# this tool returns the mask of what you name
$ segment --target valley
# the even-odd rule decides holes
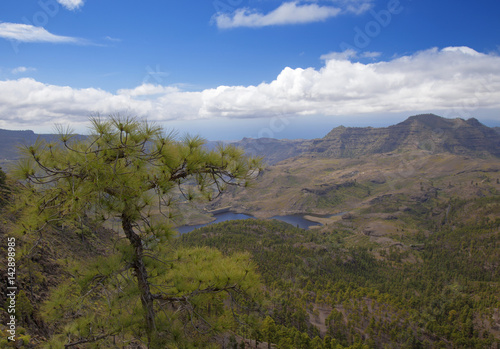
[[[204,224],[214,220],[214,213],[228,214],[227,220],[177,233],[175,227],[170,227],[172,236],[165,244],[159,239],[146,240],[149,247],[161,249],[148,263],[155,282],[163,282],[179,292],[184,287],[198,291],[206,278],[208,287],[222,287],[216,273],[221,265],[228,265],[226,286],[237,262],[249,260],[246,271],[252,277],[247,300],[242,293],[231,293],[220,303],[203,303],[203,295],[179,309],[192,307],[203,314],[193,320],[193,326],[180,326],[177,321],[188,321],[167,307],[168,339],[179,343],[177,347],[318,349],[369,348],[499,348],[500,340],[500,138],[498,130],[484,126],[476,120],[447,119],[431,114],[412,116],[399,124],[384,128],[355,128],[337,127],[320,139],[304,140],[245,139],[235,144],[251,155],[262,156],[264,164],[248,185],[238,187],[230,185],[213,201],[180,198],[173,226]],[[78,334],[83,348],[100,347],[147,348],[139,339],[145,336],[130,318],[124,322],[134,330],[107,337],[95,345],[78,322],[87,310],[109,319],[106,297],[127,285],[123,280],[104,288],[106,270],[119,262],[119,253],[127,250],[117,217],[109,219],[104,229],[89,218],[82,226],[67,225],[44,228],[43,235],[16,234],[23,250],[19,263],[19,286],[24,292],[22,326],[24,333],[21,348],[45,347],[72,339]],[[18,230],[20,215],[4,205],[0,230],[2,238]],[[318,223],[306,229],[277,220],[272,217],[294,215]],[[81,308],[75,310],[62,299],[68,291],[68,299],[80,300]],[[151,212],[153,222],[161,218],[155,207]],[[2,155],[10,165],[16,157]],[[6,184],[15,187],[8,173]],[[91,276],[83,276],[86,268],[92,270]],[[95,291],[92,299],[81,295]],[[3,145],[2,154],[13,154]],[[64,337],[63,332],[72,333],[70,339]],[[183,250],[190,258],[180,258]],[[7,301],[2,291],[0,303]],[[61,278],[56,277],[54,270],[60,271]],[[209,264],[210,257],[219,262]]]

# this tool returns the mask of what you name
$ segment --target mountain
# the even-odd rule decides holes
[[[500,127],[490,128],[482,124],[475,118],[464,120],[459,118],[455,119],[448,119],[432,114],[414,115],[398,124],[383,128],[363,127],[348,127],[340,126],[332,130],[322,138],[310,140],[298,139],[292,140],[284,139],[262,138],[257,139],[245,138],[232,144],[243,148],[248,155],[263,156],[268,165],[273,165],[283,160],[306,154],[310,154],[336,158],[354,158],[360,156],[372,154],[380,154],[399,151],[421,149],[436,153],[445,152],[455,154],[482,156],[493,155],[500,158]],[[0,129],[0,162],[8,160],[14,160],[19,157],[16,146],[35,142],[37,138],[49,140],[55,140],[57,136],[49,134],[36,134],[32,131],[12,131]],[[218,142],[208,142],[207,147],[212,150]]]
[[[325,137],[293,144],[289,142],[270,142],[265,154],[268,159],[283,158],[280,162],[271,164],[263,171],[254,187],[223,198],[212,208],[231,207],[236,211],[264,218],[286,214],[332,214],[340,212],[354,212],[374,206],[390,206],[386,213],[395,214],[400,208],[416,206],[438,195],[449,197],[475,198],[489,195],[499,190],[500,156],[500,138],[497,132],[474,119],[447,119],[431,114],[413,116],[398,124],[384,128],[360,127],[338,127],[329,132]],[[257,140],[248,140],[242,144],[248,152],[248,147],[257,144]]]
[[[278,162],[289,158],[294,157],[309,151],[312,143],[311,140],[305,140],[299,139],[295,140],[266,138],[253,139],[249,138],[245,138],[240,141],[233,143],[235,145],[244,149],[248,155],[257,156],[262,156],[266,160],[267,164],[272,165]]]
[[[368,127],[336,127],[322,138],[309,140],[282,140],[266,138],[254,139],[246,138],[234,144],[243,148],[250,155],[262,155],[269,165],[273,165],[282,160],[306,154],[335,158],[354,158],[367,155],[416,150],[425,150],[431,153],[448,153],[460,155],[481,156],[492,156],[500,157],[500,127],[490,128],[480,123],[477,119],[473,118],[466,120],[458,118],[454,119],[448,119],[432,114],[423,114],[410,117],[404,121],[395,125],[380,128]]]
[[[384,128],[335,128],[322,139],[308,140],[244,139],[237,143],[253,155],[264,155],[272,164],[260,172],[255,182],[244,188],[229,187],[226,193],[212,202],[211,208],[247,213],[259,218],[271,218],[276,215],[306,214],[305,218],[322,224],[306,231],[275,220],[252,219],[215,224],[168,241],[168,250],[204,246],[215,247],[227,253],[246,252],[261,275],[258,309],[246,302],[242,304],[253,319],[238,336],[238,328],[213,340],[235,348],[237,340],[246,347],[357,348],[363,347],[376,348],[495,348],[500,342],[498,295],[500,288],[500,160],[498,153],[498,129],[488,128],[474,119],[447,119],[428,114],[413,116],[396,125]],[[32,347],[46,344],[47,339],[67,341],[65,321],[77,321],[82,306],[105,314],[100,302],[74,281],[81,281],[81,270],[91,270],[93,278],[87,279],[97,296],[108,295],[99,267],[108,268],[118,259],[107,259],[117,248],[118,234],[84,222],[80,229],[64,224],[44,228],[43,235],[20,233],[15,245],[31,248],[28,258],[18,258],[19,291],[16,301],[23,333],[15,347]],[[15,143],[31,143],[39,136],[30,131],[8,131],[0,135],[1,149],[7,150]],[[24,217],[6,210],[0,213],[0,238],[14,235],[15,220]],[[91,341],[100,338],[107,342],[88,343],[82,338],[82,348],[92,345],[114,348],[116,339],[135,345],[128,336],[96,336],[94,332],[87,337]],[[79,299],[77,311],[69,307],[63,293]],[[199,283],[183,274],[180,280],[190,282],[200,290]],[[199,263],[203,258],[186,254],[184,259]],[[7,292],[0,292],[0,303],[7,304]],[[182,209],[185,218],[200,217]],[[169,268],[174,269],[175,259],[167,258]],[[6,318],[8,312],[0,306],[0,317]],[[0,347],[7,347],[5,335],[0,341]],[[7,326],[0,324],[0,332],[7,333]],[[118,314],[121,309],[113,308],[111,314]],[[217,275],[210,266],[208,275]],[[0,253],[7,253],[6,247],[0,247]],[[192,334],[200,330],[193,324]],[[217,144],[208,142],[207,149]],[[243,296],[235,293],[231,299]]]
[[[364,337],[366,348],[435,348],[493,348],[500,340],[498,301],[483,307],[478,305],[488,299],[484,292],[499,293],[500,285],[500,249],[493,242],[499,240],[500,214],[500,158],[499,129],[488,128],[475,119],[447,119],[431,114],[413,116],[398,124],[384,128],[335,128],[324,137],[294,145],[294,156],[263,169],[255,183],[248,188],[228,191],[213,208],[223,208],[265,219],[277,216],[298,214],[323,225],[298,233],[286,232],[276,221],[256,220],[227,222],[190,233],[183,241],[196,246],[205,245],[231,251],[240,249],[252,253],[252,259],[260,268],[264,280],[274,285],[283,285],[278,297],[293,305],[304,304],[302,329],[315,326],[320,335],[342,338]],[[285,322],[294,311],[277,300],[272,317]],[[266,156],[286,156],[286,143],[269,142]],[[377,288],[384,297],[372,297],[366,289]],[[258,140],[246,140],[245,148],[252,145]],[[339,288],[330,287],[338,280],[343,280]],[[363,291],[353,292],[355,285],[362,285]],[[405,311],[395,310],[400,306],[406,307]],[[381,319],[387,319],[386,326],[382,325]],[[273,144],[282,146],[274,151]],[[343,324],[353,332],[345,331]]]
[[[34,143],[38,138],[44,139],[48,141],[52,141],[57,139],[57,135],[49,134],[36,134],[30,130],[25,130],[17,131],[0,129],[0,161],[13,160],[18,159],[19,157],[18,147],[20,146]]]
[[[310,151],[338,158],[347,158],[373,154],[379,154],[407,150],[420,149],[429,151],[433,153],[440,153],[445,152],[454,154],[473,155],[492,155],[500,157],[500,138],[495,130],[484,125],[474,118],[466,120],[460,119],[448,119],[432,114],[414,115],[398,124],[384,128],[354,128],[338,127],[329,132],[324,138],[314,141]]]
[[[15,145],[20,145],[24,142],[30,142],[37,139],[34,132],[29,130],[23,131],[13,131],[0,129],[0,159],[9,160],[14,159],[18,157],[17,150]]]

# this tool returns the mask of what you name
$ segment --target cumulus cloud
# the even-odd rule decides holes
[[[75,10],[79,8],[84,5],[84,0],[57,0],[57,2],[69,10]]]
[[[82,39],[71,37],[55,35],[51,33],[44,29],[44,28],[26,24],[12,23],[4,22],[0,24],[0,37],[6,39],[12,40],[16,40],[22,42],[39,42],[62,43],[85,43]]]
[[[286,2],[267,14],[263,14],[247,8],[237,10],[231,14],[219,13],[215,15],[213,19],[217,27],[225,29],[239,27],[261,27],[277,25],[299,24],[323,21],[331,17],[337,16],[342,11],[338,8],[330,6],[320,6],[316,4],[303,4],[301,5],[296,2]]]
[[[306,117],[313,115],[349,117],[353,115],[388,114],[392,113],[462,109],[471,111],[477,108],[483,108],[500,111],[500,56],[480,53],[466,47],[455,47],[440,50],[435,48],[396,58],[389,61],[382,61],[366,64],[349,60],[353,53],[324,55],[325,63],[320,69],[308,68],[285,68],[273,81],[253,86],[222,86],[197,92],[185,91],[178,87],[144,84],[133,89],[123,89],[113,93],[93,88],[81,89],[45,84],[30,78],[0,81],[0,128],[40,128],[59,123],[75,125],[84,124],[93,112],[108,114],[117,112],[146,117],[153,121],[184,120],[222,117],[233,118],[256,118],[279,115]]]
[[[118,90],[118,94],[122,95],[131,96],[143,96],[162,95],[166,95],[172,93],[178,93],[181,91],[176,87],[166,86],[150,84],[149,83],[145,83],[133,89],[122,89]]]
[[[78,127],[86,124],[89,116],[95,113],[108,114],[120,113],[146,117],[154,121],[164,121],[174,119],[188,119],[193,116],[197,116],[201,99],[196,92],[182,92],[175,88],[149,85],[143,85],[131,90],[121,90],[116,93],[112,93],[96,88],[75,89],[68,86],[61,86],[46,84],[37,81],[31,78],[22,78],[15,80],[0,81],[0,128],[42,129],[46,130],[56,123],[67,124]]]
[[[466,55],[477,56],[481,56],[481,53],[478,52],[468,47],[462,46],[458,47],[448,47],[443,49],[442,51],[445,52],[451,52],[462,53]]]
[[[354,52],[324,55],[325,65],[320,69],[285,68],[274,81],[256,86],[222,86],[215,89],[203,91],[204,99],[203,107],[200,111],[201,115],[222,115],[230,117],[250,117],[269,114],[277,110],[292,115],[350,115],[362,113],[377,113],[410,112],[421,110],[441,110],[466,106],[470,108],[500,108],[500,56],[479,53],[469,48],[448,48],[441,50],[435,48],[387,61],[365,64],[358,62],[351,62],[348,58],[353,56]]]

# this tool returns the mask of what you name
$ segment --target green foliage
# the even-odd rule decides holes
[[[155,339],[156,345],[202,343],[224,329],[235,328],[237,322],[226,302],[235,308],[237,300],[240,306],[246,297],[255,301],[259,299],[259,280],[247,254],[224,256],[217,250],[205,248],[187,249],[172,250],[164,255],[164,259],[171,261],[166,263],[153,259],[148,262],[151,284],[155,285],[155,291],[168,296],[173,302],[158,302],[155,306],[158,315],[156,321],[157,331]],[[141,338],[146,331],[141,303],[137,297],[141,294],[135,284],[130,282],[131,275],[117,272],[113,267],[115,262],[114,258],[106,258],[81,267],[84,277],[74,280],[69,280],[52,293],[51,299],[43,305],[43,314],[45,319],[62,328],[61,334],[52,339],[56,342],[63,340],[69,341],[73,338],[83,338],[96,337],[106,334],[120,335],[129,338]],[[110,345],[109,341],[103,340],[100,345]],[[177,308],[174,304],[183,304],[182,308]],[[73,320],[67,321],[69,315]]]
[[[473,181],[470,186],[486,197],[475,199],[456,198],[452,191],[444,190],[439,178],[413,186],[416,192],[411,194],[412,178],[388,177],[376,183],[347,180],[340,184],[322,183],[309,187],[306,179],[293,170],[277,177],[273,183],[282,186],[302,186],[300,198],[306,209],[366,202],[352,217],[317,230],[306,231],[278,221],[249,220],[211,225],[172,240],[179,213],[178,201],[194,202],[213,199],[232,185],[246,186],[258,174],[259,160],[246,158],[238,148],[220,146],[214,151],[207,151],[199,137],[186,137],[179,141],[156,126],[130,119],[116,117],[109,120],[93,118],[93,132],[86,141],[73,136],[69,130],[61,130],[60,144],[38,143],[26,148],[17,172],[24,190],[17,193],[16,216],[21,222],[15,235],[23,238],[17,250],[20,263],[30,276],[20,273],[19,285],[30,284],[32,294],[44,289],[37,285],[52,282],[37,265],[43,252],[40,241],[46,238],[48,227],[92,241],[99,235],[95,227],[104,222],[120,223],[115,240],[100,257],[79,261],[64,259],[48,248],[59,262],[63,281],[53,288],[47,301],[40,305],[24,292],[18,294],[19,316],[26,323],[43,319],[51,336],[45,347],[60,348],[68,344],[84,348],[109,348],[146,345],[152,348],[217,348],[216,338],[229,338],[231,348],[266,342],[268,348],[486,348],[496,346],[493,321],[499,317],[500,269],[499,261],[500,199],[488,176],[480,177],[488,186],[488,191]],[[382,247],[372,237],[355,230],[368,217],[388,217],[396,232],[386,234],[398,245]],[[0,186],[6,183],[0,172]]]
[[[230,146],[220,146],[214,151],[206,150],[200,137],[186,137],[178,142],[172,134],[165,135],[161,127],[133,118],[112,117],[108,119],[92,118],[91,134],[85,139],[75,137],[69,129],[60,129],[60,143],[38,142],[24,149],[24,156],[17,167],[16,174],[23,188],[17,195],[16,208],[21,221],[17,234],[37,233],[41,239],[47,226],[74,232],[82,236],[93,235],[91,227],[118,217],[121,224],[113,250],[93,263],[72,263],[72,278],[62,283],[42,309],[42,315],[58,329],[49,346],[60,347],[61,343],[94,346],[97,342],[109,347],[120,335],[123,341],[138,340],[153,348],[200,342],[225,328],[232,328],[235,320],[229,313],[228,305],[246,302],[256,295],[259,282],[247,255],[241,253],[228,257],[209,249],[173,250],[168,242],[175,233],[171,220],[178,214],[176,203],[180,200],[214,199],[230,185],[245,186],[259,173],[260,160],[243,156],[243,150]]]
[[[385,345],[406,348],[451,346],[459,348],[487,347],[494,342],[482,320],[486,325],[498,306],[498,295],[500,287],[498,235],[500,220],[473,220],[469,223],[462,222],[463,212],[497,213],[500,206],[499,198],[484,198],[471,202],[456,202],[450,210],[449,224],[430,237],[424,238],[419,263],[405,262],[405,252],[392,249],[387,260],[375,259],[369,250],[357,247],[346,248],[336,243],[339,232],[320,233],[299,229],[285,223],[276,221],[247,220],[224,222],[204,227],[183,235],[178,242],[184,246],[213,246],[225,252],[249,251],[266,285],[267,310],[268,316],[261,319],[260,330],[262,339],[283,348],[320,346],[319,341],[314,339],[318,330],[310,320],[317,312],[318,306],[325,310],[327,334],[335,343],[324,347],[362,347],[377,348]],[[302,344],[302,333],[307,334],[309,342]]]
[[[4,206],[8,201],[9,198],[11,194],[11,190],[8,183],[7,176],[0,166],[0,207]]]
[[[197,196],[213,198],[229,184],[245,184],[259,167],[259,160],[243,157],[242,151],[234,147],[221,147],[216,151],[206,151],[202,139],[187,137],[179,143],[172,135],[164,135],[161,128],[135,119],[118,117],[107,120],[92,118],[92,134],[84,141],[77,139],[67,130],[61,133],[60,139],[62,144],[47,143],[40,141],[24,149],[25,156],[19,165],[15,174],[24,181],[27,188],[20,203],[38,210],[38,224],[58,221],[79,226],[82,216],[86,214],[97,220],[107,219],[116,215],[127,214],[135,221],[149,220],[157,211],[168,220],[175,208],[175,199],[181,197],[192,201]],[[174,232],[161,222],[141,225],[144,234],[150,233],[159,238],[167,237]]]
[[[33,313],[34,309],[29,299],[28,299],[24,290],[21,290],[16,296],[16,315],[19,320],[23,323],[25,323],[30,320],[31,317]]]

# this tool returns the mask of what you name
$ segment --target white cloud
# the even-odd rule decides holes
[[[33,71],[37,71],[35,70],[37,69],[30,67],[19,66],[11,70],[11,73],[14,74],[20,74],[29,72]]]
[[[355,14],[358,15],[365,13],[367,11],[372,8],[372,3],[362,2],[360,3],[356,3],[350,4],[346,6],[346,12],[350,12]]]
[[[462,46],[458,47],[448,47],[443,49],[442,51],[445,52],[450,52],[461,53],[466,55],[477,56],[481,56],[481,53],[478,52],[468,47]]]
[[[121,95],[132,96],[146,96],[159,95],[163,95],[171,93],[177,93],[181,91],[178,88],[174,87],[157,85],[146,83],[132,89],[121,89],[116,92]]]
[[[70,124],[75,127],[85,124],[89,115],[96,111],[104,115],[117,112],[146,117],[152,121],[185,120],[224,117],[238,119],[282,115],[302,117],[317,115],[348,118],[354,115],[389,115],[393,113],[413,113],[419,111],[455,111],[461,116],[478,109],[500,112],[500,56],[480,53],[468,48],[447,48],[440,50],[435,48],[390,60],[367,64],[349,61],[349,52],[343,56],[331,54],[324,56],[325,62],[323,68],[285,68],[273,81],[255,86],[222,86],[197,92],[184,91],[178,87],[144,84],[133,89],[123,89],[113,93],[93,88],[81,89],[45,84],[30,78],[0,81],[0,128],[46,129],[55,123]]]
[[[366,58],[376,58],[381,56],[381,52],[366,51],[361,54],[361,57]]]
[[[331,17],[337,16],[342,11],[338,8],[329,6],[320,6],[316,4],[306,4],[300,5],[296,2],[285,2],[274,10],[266,14],[260,13],[254,10],[246,9],[239,9],[230,15],[222,13],[216,14],[213,19],[218,27],[224,29],[238,27],[261,27],[277,25],[299,24],[323,21]]]
[[[222,115],[230,117],[255,117],[261,115],[268,115],[278,110],[284,113],[294,115],[352,115],[362,113],[371,113],[412,112],[422,110],[431,110],[457,108],[500,108],[500,56],[482,54],[470,49],[460,49],[448,48],[443,50],[431,49],[395,59],[391,61],[366,64],[347,60],[354,52],[347,52],[344,56],[331,54],[322,58],[329,58],[321,69],[298,69],[285,68],[274,81],[256,86],[229,86],[203,91],[205,98],[200,115]]]
[[[74,10],[79,8],[84,5],[84,0],[57,0],[57,2],[69,10]]]
[[[327,61],[332,60],[347,60],[351,58],[356,58],[357,56],[357,52],[351,49],[348,49],[342,52],[332,52],[320,56],[320,59]]]
[[[22,42],[40,42],[63,43],[85,43],[82,39],[72,37],[62,36],[52,34],[46,30],[44,28],[26,24],[12,23],[4,22],[0,24],[0,37],[6,39],[12,40],[16,40]]]
[[[106,115],[119,112],[120,113],[147,117],[151,120],[163,121],[174,119],[189,119],[196,116],[201,106],[201,99],[198,92],[181,92],[177,88],[148,85],[143,85],[131,90],[121,90],[114,94],[97,88],[75,89],[70,87],[45,84],[30,78],[22,78],[17,80],[0,81],[0,128],[19,129],[39,129],[48,130],[56,123],[72,125],[74,127],[80,127],[86,124],[90,115],[94,113],[99,113]]]

